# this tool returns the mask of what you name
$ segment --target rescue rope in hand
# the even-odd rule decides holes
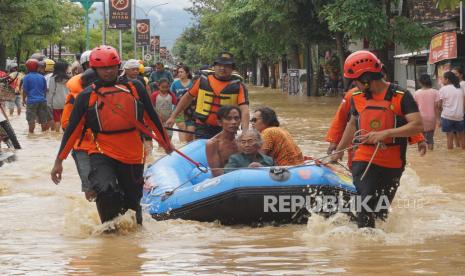
[[[375,150],[372,156],[371,157],[370,161],[369,161],[367,166],[365,170],[360,179],[362,181],[366,175],[366,174],[371,166],[372,163],[374,158],[382,144],[381,142],[378,142],[376,146]]]
[[[362,181],[366,175],[368,171],[371,166],[374,159],[377,153],[380,148],[384,149],[386,146],[381,142],[377,142],[376,145],[375,149],[362,175],[360,179]],[[357,131],[356,130],[355,135],[353,141],[354,142],[358,142],[358,144],[363,144],[366,142],[360,142],[360,138],[363,136],[368,134],[369,132],[363,129],[361,129]],[[365,134],[361,134],[364,132],[366,132]]]

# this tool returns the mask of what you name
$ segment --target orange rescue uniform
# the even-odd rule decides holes
[[[62,116],[61,121],[62,128],[66,129],[69,123],[70,116],[75,102],[77,97],[79,93],[81,93],[84,89],[81,84],[81,79],[82,73],[74,76],[66,82],[66,87],[68,88],[69,92],[66,98]],[[75,143],[73,149],[76,150],[86,151],[87,152],[92,149],[95,149],[95,144],[92,138],[92,133],[90,129],[87,129],[83,137],[78,139]]]

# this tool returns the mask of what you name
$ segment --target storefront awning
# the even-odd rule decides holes
[[[396,55],[393,57],[397,59],[403,59],[418,56],[426,56],[428,55],[430,51],[428,50],[423,50],[421,51],[420,51],[408,53]]]

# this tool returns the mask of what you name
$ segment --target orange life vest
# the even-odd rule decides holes
[[[374,131],[380,131],[399,127],[406,124],[406,121],[401,112],[401,108],[400,104],[405,92],[397,90],[391,84],[383,100],[367,99],[363,92],[358,91],[352,94],[352,101],[353,107],[357,110],[358,116],[356,116],[356,126],[357,130],[362,130],[362,135]],[[399,145],[406,142],[406,138],[386,138],[382,143],[388,146],[393,145]]]
[[[229,81],[228,85],[221,91],[215,91],[210,84],[209,80],[208,75],[201,75],[200,80],[199,89],[196,102],[195,117],[202,122],[206,122],[211,115],[216,113],[221,106],[228,105],[237,105],[241,86],[241,79],[235,77]]]
[[[408,123],[402,113],[401,102],[403,97],[406,92],[398,90],[397,87],[391,84],[388,89],[383,99],[367,99],[363,92],[356,92],[352,94],[351,105],[357,111],[356,122],[357,130],[365,130],[360,134],[365,134],[372,131],[380,131],[400,127]],[[389,168],[402,168],[405,164],[405,148],[407,144],[407,138],[401,137],[402,138],[386,138],[383,142],[387,147],[381,148],[375,153],[375,148],[373,144],[363,144],[359,145],[354,154],[353,161],[369,162],[371,160],[376,165]]]
[[[143,114],[144,110],[143,105],[139,100],[139,97],[136,89],[132,83],[127,83],[126,85],[120,84],[109,87],[102,87],[96,90],[95,86],[93,86],[94,92],[91,96],[86,119],[86,126],[92,130],[95,133],[114,134],[133,131],[136,129],[133,123],[121,116],[115,114],[114,107],[123,110],[125,114],[141,122],[143,121]],[[108,105],[103,102],[102,97],[104,97],[112,106]]]

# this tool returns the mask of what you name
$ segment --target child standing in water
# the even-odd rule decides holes
[[[414,97],[418,105],[421,116],[423,121],[424,131],[423,133],[425,138],[428,145],[428,149],[433,151],[434,145],[434,134],[437,122],[439,119],[439,111],[437,108],[437,103],[439,100],[439,95],[437,90],[432,88],[432,82],[430,76],[425,74],[420,77],[419,81],[422,88],[415,92]]]
[[[166,121],[171,115],[177,102],[176,95],[170,91],[170,84],[169,79],[163,78],[158,81],[159,90],[155,91],[151,96],[151,100],[155,110],[163,123],[167,122]],[[171,140],[172,135],[172,131],[168,131],[168,134]]]

